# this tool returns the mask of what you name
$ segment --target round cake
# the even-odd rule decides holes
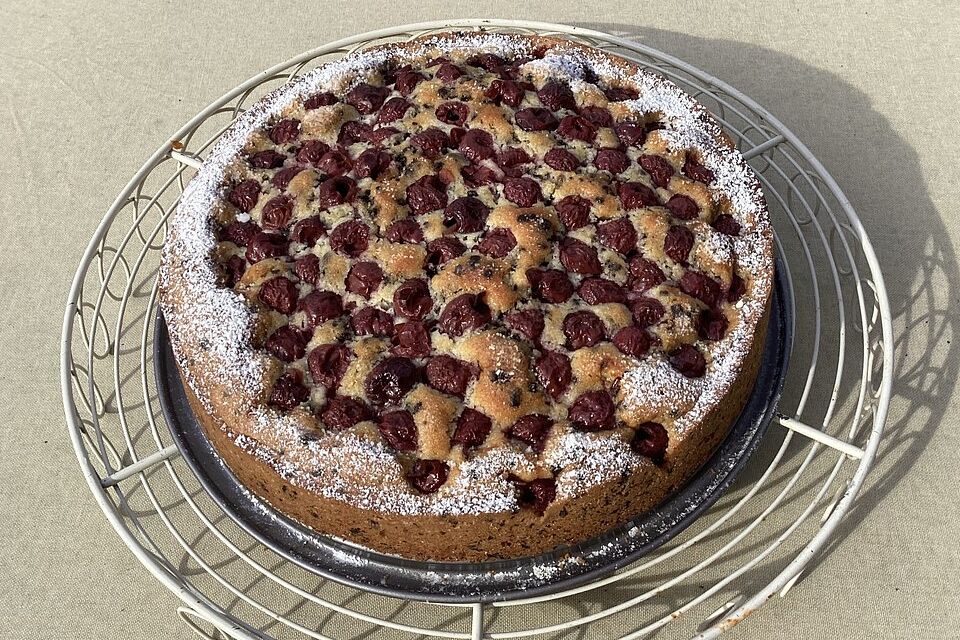
[[[656,507],[694,475],[724,438],[753,389],[764,340],[774,270],[773,237],[758,180],[709,113],[674,84],[623,59],[565,39],[480,32],[450,33],[362,50],[308,72],[253,104],[221,137],[186,190],[169,223],[160,272],[160,301],[187,394],[209,440],[241,483],[281,512],[316,530],[374,550],[413,559],[468,562],[528,556],[587,540]]]

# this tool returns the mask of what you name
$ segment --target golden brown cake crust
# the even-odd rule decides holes
[[[531,555],[588,539],[655,507],[691,477],[720,443],[751,393],[761,356],[773,278],[772,234],[757,180],[708,113],[675,86],[623,60],[559,38],[454,33],[367,50],[320,69],[265,98],[229,129],[187,190],[170,226],[161,273],[161,301],[187,393],[209,439],[242,483],[273,506],[317,530],[384,552],[420,559],[471,561]],[[439,126],[432,108],[454,98],[470,106],[469,127],[487,131],[499,149],[519,148],[534,159],[521,175],[535,176],[543,191],[536,203],[514,202],[496,186],[477,185],[462,173],[479,167],[454,149],[429,161],[402,136],[381,146],[344,140],[344,123],[374,118],[339,100],[358,82],[383,85],[383,68],[409,63],[422,73],[440,55],[471,72],[455,82],[456,95],[437,78],[425,77],[407,97],[415,109],[391,124],[411,134]],[[649,127],[640,146],[627,145],[613,126],[596,126],[590,144],[515,126],[515,110],[483,98],[495,74],[465,61],[480,52],[531,60],[514,73],[532,85],[519,109],[541,104],[537,89],[554,80],[570,85],[578,106],[605,109],[616,123],[661,124]],[[403,283],[423,278],[433,299],[426,326],[431,355],[405,352],[396,335],[360,335],[346,310],[329,319],[302,301],[313,293],[336,293],[341,305],[401,312],[394,294]],[[559,236],[595,248],[607,280],[630,297],[595,301],[582,289],[567,301],[550,302],[533,295],[527,269],[560,267]],[[354,180],[362,200],[318,206],[331,164],[302,163],[281,189],[277,179],[309,140],[334,150],[339,147],[354,163],[361,148],[388,149],[394,160],[380,177]],[[486,210],[482,230],[451,235],[442,206],[412,215],[409,186],[436,173],[455,197],[477,198]],[[297,233],[297,224],[321,215],[323,238],[253,259],[228,226],[249,220],[270,231],[275,199],[287,208],[280,235]],[[545,153],[561,146],[584,162],[596,161],[597,150],[626,148],[631,167],[613,176],[599,168],[566,176],[543,163]],[[417,367],[416,381],[399,396],[380,403],[370,393],[377,367],[399,353]],[[452,330],[441,312],[463,294],[478,294],[493,324]],[[598,430],[567,415],[583,397],[599,391],[616,403],[616,423]],[[455,393],[421,373],[438,354],[469,364],[468,386]],[[547,351],[568,354],[573,377],[557,396],[547,393],[537,360]],[[500,322],[517,308],[543,313],[544,330],[535,340],[524,340]],[[595,315],[606,339],[574,348],[567,318],[585,310]],[[373,228],[367,246],[355,252],[331,244],[335,228],[358,219]],[[589,199],[591,223],[574,229],[558,217],[556,202],[573,196]],[[362,296],[345,283],[359,260],[377,264],[383,284]],[[484,414],[490,423],[478,444],[457,439],[456,425],[466,407]],[[601,225],[624,220],[632,225],[639,247],[623,254],[606,241]],[[431,241],[457,235],[467,251],[428,272]],[[515,436],[518,421],[533,414],[550,420],[548,436],[535,446]],[[383,415],[407,411],[416,430],[412,443],[386,431]],[[274,336],[285,326],[302,332],[302,354],[281,358]],[[629,211],[622,183],[644,184],[661,202]],[[388,240],[392,222],[415,219],[423,240],[405,243]],[[666,280],[650,287],[638,284],[636,256],[658,263]],[[505,257],[481,248],[492,229],[510,229],[514,243]],[[349,424],[327,411],[339,397],[368,407]],[[634,356],[613,336],[639,325],[648,345]],[[350,361],[339,371],[336,358],[309,365],[323,346],[345,345]],[[446,474],[438,484],[416,478],[421,460],[443,465]],[[258,182],[259,202],[250,206],[232,191],[245,180]],[[669,247],[681,226],[693,239],[682,262]],[[665,313],[647,326],[635,304],[654,300]],[[322,90],[337,95],[336,103],[306,110],[305,103]],[[662,203],[679,195],[697,212],[693,218]],[[297,121],[294,147],[275,129],[286,120]],[[654,156],[670,165],[669,175],[657,174],[661,165],[644,165],[641,156]],[[299,261],[310,256],[319,275],[308,276]],[[629,99],[612,99],[614,89],[632,91]],[[274,288],[300,299],[293,307]]]

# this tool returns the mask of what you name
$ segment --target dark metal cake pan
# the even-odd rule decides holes
[[[754,392],[724,442],[693,479],[658,508],[596,538],[533,557],[480,563],[449,563],[414,561],[379,553],[316,532],[279,513],[240,484],[209,443],[189,405],[176,366],[162,314],[157,314],[154,347],[154,363],[159,400],[172,436],[186,462],[210,497],[245,531],[279,555],[313,573],[356,588],[400,598],[449,603],[505,601],[559,592],[603,577],[653,551],[681,532],[720,498],[753,453],[774,416],[786,373],[793,336],[793,312],[785,279],[778,268],[762,361]]]

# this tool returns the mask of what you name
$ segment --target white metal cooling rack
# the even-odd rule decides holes
[[[749,615],[774,595],[785,596],[819,553],[825,551],[840,521],[854,504],[879,446],[891,392],[893,360],[890,310],[879,265],[861,223],[835,181],[799,139],[761,106],[725,83],[677,59],[639,43],[584,29],[544,23],[490,20],[469,20],[411,25],[353,36],[308,52],[261,73],[220,98],[187,123],[142,166],[109,209],[81,261],[68,297],[62,337],[62,389],[67,424],[82,470],[105,515],[123,541],[150,572],[184,602],[176,613],[200,636],[212,639],[312,638],[317,639],[418,637],[498,640],[523,637],[641,638],[667,626],[670,637],[714,638]],[[297,567],[256,542],[218,508],[178,456],[158,406],[151,362],[158,258],[168,216],[207,149],[250,102],[305,70],[371,44],[405,39],[452,27],[561,35],[625,56],[675,81],[716,115],[760,176],[766,192],[796,315],[793,353],[778,417],[756,454],[725,496],[690,528],[651,555],[605,579],[554,595],[504,603],[447,606],[385,597],[338,585]]]

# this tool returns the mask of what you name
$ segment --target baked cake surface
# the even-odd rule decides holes
[[[468,561],[529,555],[590,538],[659,504],[705,462],[746,403],[756,376],[772,285],[773,238],[758,180],[705,109],[671,83],[619,58],[561,39],[473,32],[443,34],[364,50],[310,72],[257,102],[226,131],[186,190],[170,223],[161,266],[160,301],[191,402],[211,441],[243,484],[281,510],[317,530],[381,551],[421,559]]]

